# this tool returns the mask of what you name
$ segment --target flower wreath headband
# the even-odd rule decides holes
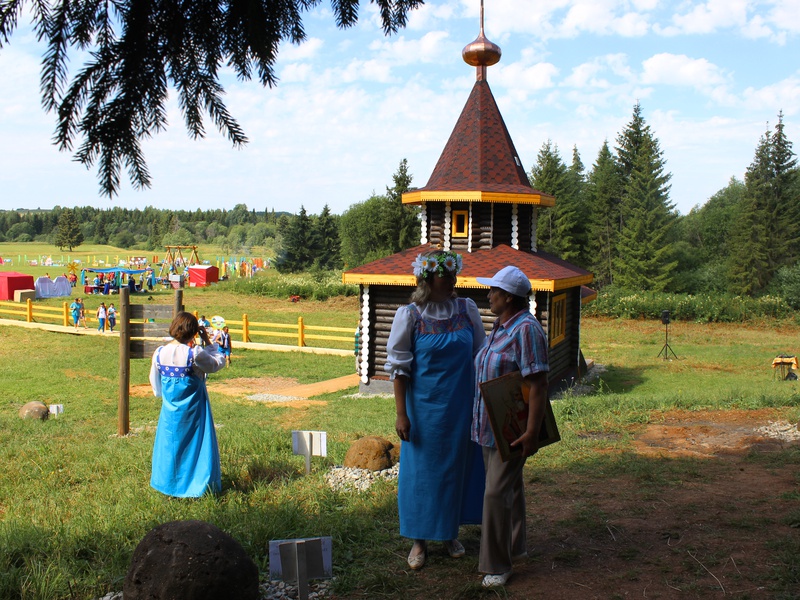
[[[452,251],[443,251],[443,252],[428,256],[418,255],[415,261],[412,262],[413,272],[416,277],[426,279],[429,273],[437,273],[443,277],[445,270],[456,276],[462,269],[462,256]]]

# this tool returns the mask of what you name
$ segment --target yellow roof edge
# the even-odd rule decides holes
[[[548,207],[555,206],[555,197],[545,194],[522,194],[503,192],[486,192],[475,190],[471,191],[414,191],[402,193],[402,204],[420,204],[424,202],[466,201],[473,202],[531,204]]]
[[[556,280],[557,284],[554,291],[590,284],[593,280],[593,274],[586,274],[588,275],[578,276],[574,277]]]
[[[416,278],[413,274],[405,275],[368,274],[354,273],[349,273],[345,272],[342,276],[343,283],[348,284],[355,284],[368,285],[373,284],[396,285],[406,285],[416,287]]]
[[[346,284],[375,285],[398,285],[416,287],[416,279],[413,274],[405,275],[368,274],[350,273],[345,272],[342,276],[342,282]],[[553,292],[591,283],[594,279],[592,274],[563,279],[530,279],[533,291],[540,291]],[[484,288],[488,287],[477,282],[476,277],[469,277],[459,276],[456,287],[463,288]]]

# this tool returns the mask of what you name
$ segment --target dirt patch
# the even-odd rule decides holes
[[[248,398],[252,396],[273,395],[277,400],[267,403],[277,406],[290,407],[294,409],[303,409],[313,406],[326,405],[324,401],[302,399],[289,396],[283,396],[282,391],[290,395],[291,389],[297,386],[297,380],[293,378],[279,377],[264,377],[260,378],[235,378],[209,383],[207,387],[210,393],[233,398]],[[149,384],[131,385],[130,392],[130,397],[152,397],[152,390]]]
[[[630,453],[602,452],[581,461],[581,468],[553,472],[533,467],[526,475],[528,558],[515,564],[514,575],[502,596],[514,599],[717,598],[797,598],[797,558],[800,553],[800,456],[780,451],[800,444],[770,435],[776,422],[786,421],[780,411],[766,409],[755,411],[695,412],[677,411],[664,414],[659,421],[638,431]],[[469,553],[462,564],[433,552],[428,565],[417,575],[420,586],[410,596],[417,598],[449,598],[484,597],[477,572],[478,528],[462,528],[462,540]],[[757,431],[766,426],[767,435]]]
[[[643,432],[638,434],[634,443],[635,451],[645,455],[668,456],[686,456],[709,457],[727,454],[743,454],[748,452],[755,446],[765,449],[770,446],[780,447],[780,440],[759,433],[758,429],[768,423],[779,419],[781,413],[770,409],[748,411],[674,411],[666,414],[660,423],[647,425]]]
[[[209,383],[207,387],[210,392],[222,394],[222,395],[240,397],[260,393],[275,393],[279,390],[288,388],[297,385],[297,380],[293,378],[279,377],[264,377],[262,378],[233,378],[222,381]]]

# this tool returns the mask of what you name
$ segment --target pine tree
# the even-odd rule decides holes
[[[623,288],[663,291],[668,288],[677,263],[671,259],[669,237],[675,217],[671,206],[665,200],[665,177],[662,171],[660,155],[656,142],[641,144],[623,195],[627,203],[624,208],[626,212],[617,247],[617,256],[614,262],[616,273],[615,282]]]
[[[571,209],[567,212],[574,214],[575,218],[569,223],[575,249],[574,258],[569,259],[579,266],[588,268],[590,261],[590,252],[588,242],[589,214],[586,196],[586,180],[583,164],[577,146],[573,146],[572,164],[568,168],[566,181],[567,185],[564,201],[571,205]]]
[[[642,115],[641,106],[638,101],[634,106],[631,120],[622,133],[618,135],[616,152],[617,162],[622,178],[627,181],[630,177],[641,148],[646,142],[652,138],[649,126],[646,124]]]
[[[315,257],[313,263],[313,267],[325,270],[339,269],[342,265],[340,247],[339,231],[337,219],[331,212],[327,204],[326,204],[318,217],[314,220],[312,238],[312,244]]]
[[[63,209],[59,218],[54,243],[58,248],[62,250],[66,247],[70,252],[76,247],[80,245],[83,241],[83,234],[73,211],[69,209]]]
[[[589,245],[591,257],[589,268],[594,274],[594,280],[599,288],[614,283],[614,272],[613,261],[619,234],[619,206],[622,190],[622,180],[616,161],[605,141],[587,178],[587,201],[589,216]]]
[[[768,129],[759,140],[754,158],[745,175],[745,189],[740,211],[736,218],[732,231],[731,252],[729,256],[729,276],[731,291],[739,294],[756,295],[766,287],[775,271],[774,254],[775,248],[783,245],[779,236],[773,236],[773,230],[775,214],[774,184],[775,172],[773,161],[774,152],[772,134]]]
[[[781,267],[795,264],[800,256],[800,198],[797,187],[799,178],[795,154],[792,149],[792,142],[786,138],[782,111],[780,111],[773,135],[771,136],[770,153],[773,175],[771,183],[769,212],[773,225],[771,230],[769,255],[770,265],[773,274]]]
[[[286,224],[282,231],[282,248],[276,263],[276,268],[281,272],[299,272],[310,268],[314,262],[313,235],[311,219],[307,214],[305,209],[302,205],[299,214],[287,220]]]
[[[566,250],[570,252],[574,249],[573,239],[569,236],[569,231],[560,231],[564,224],[570,222],[575,216],[569,212],[572,208],[570,204],[564,197],[569,186],[567,168],[560,156],[557,146],[548,139],[542,146],[539,151],[536,162],[531,169],[530,180],[532,186],[537,190],[555,197],[556,201],[554,207],[540,209],[537,221],[537,237],[539,249],[555,254],[567,259],[562,253]]]
[[[674,206],[669,202],[669,181],[671,174],[665,172],[665,162],[657,140],[641,115],[641,106],[637,103],[634,107],[632,120],[617,139],[617,164],[622,182],[622,193],[619,206],[620,225],[615,258],[611,261],[617,273],[615,283],[632,289],[663,290],[668,288],[676,263],[669,257],[670,230],[675,220]]]
[[[101,244],[108,244],[108,234],[106,230],[106,215],[105,211],[100,211],[97,216],[95,223],[95,227],[94,238],[96,243]]]
[[[379,227],[388,243],[391,254],[419,244],[420,236],[420,225],[418,208],[402,204],[402,194],[410,189],[413,178],[408,172],[408,160],[404,158],[400,163],[398,169],[392,176],[394,186],[385,188],[387,201],[379,222]]]

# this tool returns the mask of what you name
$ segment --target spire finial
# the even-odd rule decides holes
[[[476,76],[477,80],[484,80],[486,77],[486,68],[499,62],[502,55],[501,48],[487,39],[484,34],[484,1],[480,0],[480,29],[479,36],[471,43],[466,46],[462,52],[462,56],[465,62],[477,68]]]

